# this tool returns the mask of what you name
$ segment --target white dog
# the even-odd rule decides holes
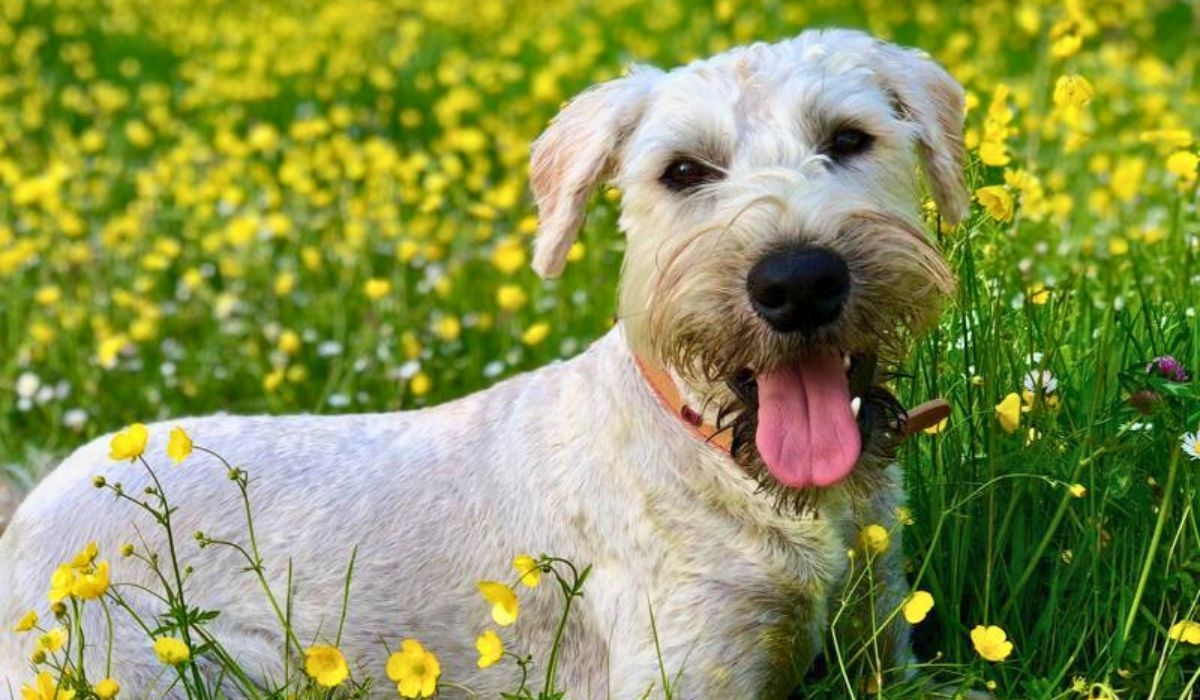
[[[953,277],[923,231],[916,173],[920,164],[942,217],[954,223],[964,215],[961,87],[931,60],[856,31],[809,31],[790,41],[741,48],[667,72],[645,67],[583,93],[567,105],[533,147],[532,184],[542,220],[533,265],[542,276],[559,275],[593,189],[607,179],[620,188],[627,248],[620,288],[620,323],[582,354],[437,408],[393,414],[188,419],[151,426],[150,455],[173,502],[185,560],[195,567],[187,589],[195,606],[223,611],[209,628],[263,685],[281,674],[282,635],[253,578],[225,547],[197,551],[189,533],[245,541],[238,493],[216,461],[198,453],[176,468],[164,458],[167,433],[175,425],[249,472],[257,529],[272,584],[281,595],[292,563],[293,622],[301,641],[331,640],[337,625],[346,563],[358,550],[342,649],[358,676],[383,678],[384,646],[412,636],[440,657],[444,677],[490,698],[517,685],[513,663],[478,670],[474,638],[492,625],[476,581],[510,578],[515,553],[551,553],[594,568],[567,628],[558,680],[573,698],[661,696],[664,676],[678,698],[778,698],[787,696],[819,650],[840,603],[858,531],[872,522],[892,530],[892,548],[876,561],[875,611],[893,611],[906,593],[896,526],[902,476],[890,458],[903,426],[903,412],[881,385],[914,332],[934,320]],[[113,581],[153,584],[141,564],[116,556],[127,541],[165,556],[164,536],[146,514],[91,487],[98,474],[136,494],[147,484],[140,466],[110,461],[107,436],[76,451],[27,498],[0,544],[0,689],[30,681],[31,637],[12,634],[12,623],[31,607],[42,608],[52,570],[91,539],[113,563]],[[544,662],[561,606],[558,590],[546,585],[523,593],[521,619],[500,631],[508,648]],[[167,686],[146,634],[117,614],[114,675],[132,699]],[[875,639],[885,670],[908,662],[908,632],[900,622]],[[869,606],[862,600],[840,615],[838,648],[853,649],[855,635],[869,633]],[[88,642],[104,638],[96,605],[90,605]],[[91,668],[102,669],[103,647],[88,647]],[[151,615],[151,601],[124,590]],[[395,695],[387,681],[376,685],[380,697]]]

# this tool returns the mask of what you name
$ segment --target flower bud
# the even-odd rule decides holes
[[[1136,410],[1143,415],[1152,415],[1155,406],[1161,399],[1158,393],[1148,389],[1143,389],[1133,393],[1128,400],[1129,404]]]

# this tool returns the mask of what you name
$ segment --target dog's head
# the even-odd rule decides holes
[[[899,362],[910,335],[937,318],[941,299],[953,288],[952,274],[923,230],[918,193],[918,160],[942,217],[954,224],[968,206],[962,171],[963,90],[945,71],[923,56],[848,30],[809,31],[790,41],[741,48],[667,72],[644,67],[585,92],[568,104],[534,145],[531,178],[541,217],[533,264],[540,275],[557,276],[583,218],[589,193],[603,180],[612,180],[622,191],[621,226],[628,238],[620,292],[621,318],[634,353],[671,369],[691,396],[700,397],[734,433],[733,455],[766,486],[792,491],[835,484],[850,474],[864,449],[886,443],[904,414],[880,383],[878,367]]]

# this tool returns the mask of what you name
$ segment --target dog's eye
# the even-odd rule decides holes
[[[828,153],[834,160],[838,160],[859,154],[869,150],[874,140],[872,136],[857,128],[842,128],[835,131],[829,142]]]
[[[700,161],[689,158],[678,158],[670,162],[659,179],[668,189],[678,192],[683,192],[691,190],[708,183],[721,179],[722,175],[717,169]]]

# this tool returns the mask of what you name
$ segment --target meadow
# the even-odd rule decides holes
[[[960,280],[939,326],[918,344],[893,386],[906,406],[945,396],[954,409],[948,422],[902,448],[912,514],[903,534],[914,588],[930,593],[935,606],[914,629],[916,651],[930,673],[1007,698],[1191,698],[1200,694],[1200,322],[1200,220],[1198,216],[1200,9],[1187,2],[978,2],[952,10],[940,2],[766,2],[410,0],[226,2],[203,0],[0,0],[0,475],[25,490],[48,464],[90,439],[136,422],[196,414],[375,411],[428,406],[577,352],[612,325],[622,242],[614,224],[620,191],[601,191],[561,280],[542,283],[527,265],[536,219],[526,184],[529,145],[566,98],[638,61],[668,67],[742,43],[787,37],[813,26],[852,26],[931,53],[965,86],[972,215],[956,228],[929,228]],[[805,697],[843,697],[852,691],[831,664],[810,676]],[[1000,626],[1013,648],[990,661],[968,634],[977,625]],[[912,698],[916,685],[899,683],[884,695]]]

